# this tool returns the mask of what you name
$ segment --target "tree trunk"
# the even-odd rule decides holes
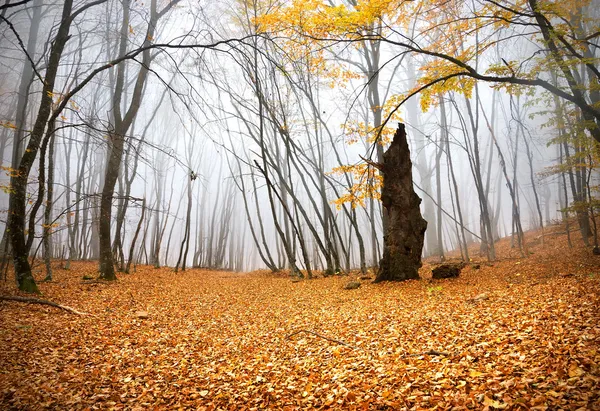
[[[129,258],[125,267],[124,271],[127,275],[130,271],[130,267],[134,256],[134,251],[136,242],[140,232],[145,215],[146,207],[146,199],[144,198],[142,202],[142,210],[139,222],[130,246],[129,254]]]
[[[181,245],[178,259],[175,268],[175,272],[177,272],[181,263],[181,270],[185,272],[186,265],[186,261],[189,248],[190,236],[191,221],[192,203],[193,198],[192,195],[192,190],[191,185],[192,181],[191,177],[187,184],[187,200],[188,198],[186,217],[184,231],[184,236]],[[216,215],[216,211],[212,216]]]
[[[30,61],[26,59],[21,72],[17,103],[15,123],[16,127],[13,142],[13,147],[11,168],[17,169],[23,154],[23,150],[26,137],[26,128],[27,109],[29,102],[29,91],[34,78],[34,71]],[[43,2],[41,0],[37,0],[33,3],[32,10],[32,16],[27,45],[27,53],[31,58],[36,59],[36,47],[41,19],[42,6]]]
[[[412,179],[412,166],[405,128],[404,124],[400,123],[389,148],[383,155],[383,164],[379,165],[383,176],[383,183],[381,196],[383,206],[388,214],[388,223],[384,231],[384,251],[376,281],[399,281],[419,278],[418,270],[421,266],[421,257],[427,223],[421,215],[420,206],[421,200],[414,191]]]
[[[444,140],[443,144],[445,144],[449,175],[452,179],[452,186],[454,189],[456,208],[459,220],[462,245],[464,252],[463,258],[469,262],[468,244],[465,231],[465,227],[463,219],[463,213],[461,209],[460,196],[452,159],[449,135],[448,131],[445,101],[440,95],[440,111],[442,122],[441,121],[442,128],[442,132],[444,136]],[[452,187],[449,191],[452,199]]]
[[[436,156],[436,165],[435,169],[436,179],[437,208],[436,220],[437,244],[437,251],[441,261],[444,261],[445,257],[444,252],[443,238],[442,225],[442,197],[441,176],[441,172],[440,161],[443,151],[443,145],[445,137],[441,136],[437,147]],[[442,130],[442,135],[444,132]]]
[[[100,203],[99,238],[99,264],[100,278],[107,280],[115,280],[117,279],[114,267],[112,250],[111,233],[112,203],[114,187],[118,177],[124,145],[124,134],[117,133],[110,134],[111,145],[109,148],[109,154],[105,176],[105,180]]]
[[[44,218],[43,245],[43,251],[46,269],[46,274],[45,281],[52,281],[52,275],[51,261],[52,255],[52,216],[54,181],[54,155],[55,135],[53,133],[49,143],[48,173],[47,190],[47,197]],[[54,124],[51,128],[54,129]]]
[[[141,66],[135,80],[134,87],[127,110],[123,116],[121,108],[125,86],[125,73],[126,65],[122,64],[118,67],[112,102],[112,110],[114,121],[114,131],[109,134],[109,147],[107,167],[102,192],[100,207],[99,238],[100,242],[100,260],[99,264],[100,278],[108,280],[116,280],[112,252],[111,229],[112,203],[114,190],[123,156],[125,140],[135,118],[140,108],[151,63],[153,58],[148,48],[142,52]],[[178,2],[173,0],[159,13],[157,9],[157,0],[150,0],[150,18],[143,47],[149,47],[154,37],[157,21],[168,10]],[[123,4],[123,16],[120,36],[119,55],[124,55],[127,49],[131,0],[125,0]]]
[[[42,90],[38,113],[30,137],[27,147],[22,156],[18,169],[11,178],[11,192],[9,198],[9,211],[10,217],[8,226],[13,253],[13,257],[16,279],[21,291],[39,293],[28,260],[28,250],[25,240],[26,203],[28,178],[36,156],[40,148],[47,122],[52,110],[52,99],[57,72],[64,47],[69,38],[69,31],[71,19],[72,0],[65,0],[63,7],[61,23],[50,49],[45,78],[45,83]]]

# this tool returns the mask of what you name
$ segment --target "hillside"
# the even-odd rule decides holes
[[[40,283],[44,298],[86,313],[80,316],[50,306],[0,301],[0,409],[336,409],[600,409],[600,327],[598,320],[600,297],[600,258],[581,246],[578,232],[572,233],[575,247],[569,250],[563,226],[547,227],[543,246],[539,232],[526,233],[531,255],[520,259],[505,238],[498,243],[499,262],[489,263],[474,259],[458,279],[430,281],[430,262],[422,267],[422,281],[375,284],[365,280],[357,290],[343,290],[350,277],[323,278],[298,282],[265,272],[243,274],[190,270],[176,274],[172,270],[143,267],[113,283],[82,281],[82,275],[95,275],[95,263],[75,263],[70,271],[61,270],[57,261],[53,283]],[[3,282],[1,295],[17,295],[12,283]]]

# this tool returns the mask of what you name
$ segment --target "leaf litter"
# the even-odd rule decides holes
[[[532,245],[530,258],[515,258],[506,239],[498,243],[499,262],[473,261],[456,280],[430,280],[431,263],[424,263],[422,280],[399,283],[373,284],[365,280],[359,289],[344,290],[348,276],[293,282],[287,276],[262,272],[239,274],[192,269],[178,274],[167,268],[138,267],[134,274],[121,274],[117,283],[81,282],[83,275],[95,275],[95,263],[73,263],[71,271],[62,270],[56,261],[55,282],[40,283],[45,298],[90,314],[81,316],[43,305],[0,301],[0,408],[22,410],[167,409],[351,409],[448,410],[477,409],[600,410],[600,328],[598,321],[600,294],[600,259],[581,246],[568,250],[564,235],[547,236],[544,245]],[[5,281],[0,288],[3,295],[18,295],[15,289]]]

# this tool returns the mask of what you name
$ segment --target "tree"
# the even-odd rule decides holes
[[[325,2],[316,0],[308,2],[294,1],[291,6],[274,10],[262,18],[264,32],[281,32],[307,38],[320,46],[346,42],[362,42],[375,41],[409,52],[434,57],[421,68],[425,73],[412,93],[422,92],[422,107],[428,107],[431,97],[441,91],[453,89],[470,95],[473,84],[459,79],[464,78],[494,83],[509,90],[518,87],[540,87],[572,103],[580,109],[588,131],[595,140],[600,142],[600,111],[595,104],[600,96],[595,86],[600,79],[597,60],[592,51],[596,45],[592,42],[599,37],[596,20],[585,12],[592,5],[590,0],[571,2],[547,1],[540,5],[536,0],[514,3],[502,0],[498,2],[489,0],[448,2],[439,3],[435,0],[407,2],[397,0],[377,1],[366,1],[356,8],[354,3],[332,7]],[[541,49],[523,57],[522,61],[507,61],[501,57],[483,71],[473,63],[494,45],[505,43],[530,34],[520,27],[528,27],[534,30],[533,34]],[[419,39],[407,37],[394,28],[407,23],[414,19],[414,24],[420,24]],[[424,32],[444,30],[445,36],[435,36],[435,41],[422,42]],[[558,72],[566,86],[556,85],[543,73]],[[488,29],[487,40],[476,47],[463,47],[478,42],[477,38],[483,35],[482,29]],[[579,65],[585,66],[589,76],[587,84],[576,71]],[[371,29],[375,21],[388,29],[375,32]]]
[[[61,57],[65,46],[69,38],[70,25],[76,16],[86,9],[101,2],[97,1],[87,4],[74,12],[72,10],[73,0],[65,0],[63,5],[61,22],[50,48],[39,108],[27,147],[23,154],[18,167],[11,177],[11,190],[9,200],[9,210],[10,216],[8,227],[13,253],[13,258],[16,278],[20,289],[27,292],[40,293],[31,272],[28,256],[29,249],[25,240],[26,199],[27,181],[36,156],[41,146],[47,123],[52,111],[54,87]]]
[[[306,2],[294,1],[271,11],[260,18],[264,32],[279,36],[289,41],[312,45],[315,50],[336,49],[340,43],[375,44],[379,47],[387,46],[394,58],[402,58],[407,54],[427,56],[428,60],[420,68],[422,74],[413,88],[397,98],[397,105],[381,123],[382,128],[410,97],[420,93],[422,110],[426,110],[438,100],[437,96],[454,91],[464,95],[470,122],[473,142],[471,162],[480,204],[482,246],[490,259],[494,259],[495,226],[498,215],[492,216],[487,196],[490,185],[484,183],[479,151],[478,120],[479,100],[477,82],[487,82],[512,94],[544,90],[565,100],[577,109],[588,136],[600,143],[600,112],[597,104],[600,100],[598,60],[595,53],[598,46],[598,19],[589,0],[568,2],[527,0],[523,2],[480,0],[473,1],[441,2],[430,0],[407,2],[395,0],[350,2],[334,5],[330,2],[315,0]],[[511,55],[509,62],[498,51],[503,44],[526,44],[532,35],[538,49],[527,48]],[[510,187],[513,209],[513,219],[519,238],[523,238],[518,211],[518,188]],[[414,37],[404,29],[410,24],[417,27]],[[474,112],[469,103],[474,90],[476,94]],[[583,227],[589,225],[588,217],[579,219]],[[492,164],[493,145],[490,149],[488,167]],[[516,174],[508,184],[516,184]],[[495,149],[501,148],[493,138]]]
[[[107,163],[100,204],[99,238],[100,254],[99,268],[100,278],[108,280],[116,280],[116,276],[113,259],[111,236],[112,206],[115,185],[119,176],[127,133],[133,122],[139,110],[151,63],[156,55],[151,54],[150,46],[156,34],[157,23],[179,0],[172,0],[161,10],[157,10],[157,0],[150,0],[150,18],[142,48],[142,58],[127,110],[122,112],[126,64],[120,64],[117,69],[112,105],[113,129],[109,134],[109,146]],[[123,0],[123,16],[120,34],[119,57],[127,54],[128,37],[130,29],[130,14],[131,0]]]
[[[384,232],[384,240],[383,255],[375,282],[386,281],[398,281],[419,278],[418,270],[421,266],[421,257],[427,223],[423,218],[420,211],[421,200],[413,190],[412,167],[405,128],[404,124],[400,123],[390,146],[383,156],[383,163],[378,165],[383,175],[383,183],[381,191],[382,204],[388,217],[388,224]]]

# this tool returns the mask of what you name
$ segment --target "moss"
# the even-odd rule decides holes
[[[117,279],[116,275],[114,271],[111,272],[105,275],[101,274],[99,277],[100,279],[108,281],[116,281]]]
[[[114,268],[111,264],[107,264],[105,265],[100,267],[100,272],[99,279],[105,280],[108,281],[116,281],[117,277]]]
[[[432,270],[432,278],[436,279],[440,279],[455,278],[459,277],[461,270],[465,267],[465,263],[450,263],[446,264],[443,264],[436,267]]]
[[[40,290],[37,286],[33,277],[29,275],[30,276],[25,276],[19,280],[19,288],[20,290],[28,293],[41,294]]]
[[[347,283],[344,287],[344,289],[348,290],[357,289],[361,286],[361,283],[356,281],[354,281]]]
[[[323,272],[323,276],[326,277],[332,276],[336,274],[336,271],[334,269],[330,268],[329,268],[324,271]]]

